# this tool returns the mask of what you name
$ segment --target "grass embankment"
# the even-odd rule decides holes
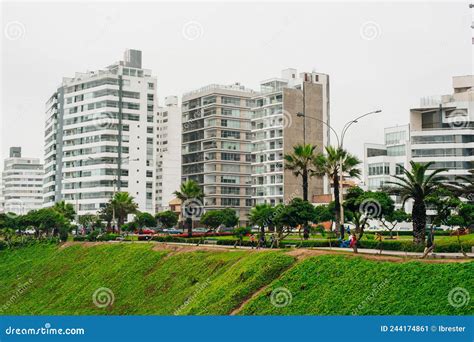
[[[156,244],[126,243],[106,243],[92,246],[79,244],[63,248],[52,245],[37,244],[29,247],[0,251],[0,314],[38,315],[113,314],[155,314],[162,315],[185,314],[229,314],[239,308],[239,314],[373,314],[433,314],[464,315],[474,313],[472,302],[457,308],[449,304],[448,295],[453,288],[461,287],[474,294],[474,262],[456,263],[396,262],[374,261],[352,256],[324,255],[298,261],[284,250],[263,252],[218,250],[194,251],[187,247],[182,251],[158,249]],[[100,308],[92,300],[95,290],[106,287],[112,291],[114,299],[113,304]],[[284,288],[290,291],[292,299],[286,306],[278,307],[272,304],[272,289]],[[17,290],[23,285],[21,293]]]

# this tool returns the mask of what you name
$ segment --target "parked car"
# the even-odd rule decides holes
[[[144,234],[146,235],[155,234],[155,231],[153,229],[147,228],[142,229],[138,230],[138,234]]]
[[[181,234],[184,232],[182,231],[177,229],[171,228],[169,229],[163,229],[163,233],[168,234],[173,234],[171,235],[177,234]]]
[[[196,227],[198,228],[194,228],[193,231],[195,233],[206,233],[210,230],[204,227]]]

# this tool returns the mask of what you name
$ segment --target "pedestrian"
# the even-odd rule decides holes
[[[250,241],[251,247],[253,250],[255,243],[255,235],[253,234],[250,235]]]

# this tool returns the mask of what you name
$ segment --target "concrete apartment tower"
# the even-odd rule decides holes
[[[56,202],[62,200],[75,204],[79,214],[95,213],[106,205],[116,191],[125,191],[134,197],[140,211],[154,213],[156,205],[155,191],[156,181],[156,141],[157,81],[150,71],[142,68],[142,53],[137,50],[126,50],[124,59],[98,71],[78,73],[72,78],[65,78],[46,104],[45,133],[45,157],[44,206],[51,206]]]
[[[323,152],[325,146],[329,145],[329,127],[330,123],[329,108],[329,75],[313,72],[303,72],[298,75],[296,69],[287,69],[282,71],[281,78],[274,78],[261,82],[261,92],[253,98],[254,104],[251,115],[252,133],[252,178],[253,196],[255,204],[267,203],[274,205],[287,202],[294,198],[303,196],[301,178],[296,178],[291,171],[284,169],[283,155],[293,152],[293,147],[297,144],[309,143],[317,146],[316,152]],[[329,185],[325,177],[315,177],[310,180],[308,198],[310,202],[314,196],[328,193]]]
[[[436,98],[423,98],[419,107],[410,109],[411,159],[416,162],[425,162],[434,161],[431,169],[448,168],[448,172],[442,173],[450,180],[455,180],[457,176],[465,176],[470,174],[469,170],[474,170],[474,75],[453,77],[453,94],[446,95]]]
[[[182,180],[195,180],[202,186],[205,196],[203,205],[205,210],[232,208],[236,210],[240,219],[240,224],[246,224],[248,220],[248,213],[252,204],[251,193],[251,139],[250,110],[255,93],[239,84],[227,85],[217,85],[213,84],[183,95],[182,104]]]
[[[44,175],[43,166],[40,162],[39,158],[22,157],[21,147],[11,147],[9,157],[4,160],[4,166],[2,174],[1,189],[0,189],[3,206],[2,208],[4,212],[13,212],[20,215],[25,214],[29,211],[41,208],[43,201],[43,179]]]
[[[165,98],[164,107],[158,108],[157,125],[157,162],[156,207],[156,211],[159,212],[166,210],[170,210],[169,202],[176,197],[173,193],[180,188],[181,180],[181,108],[178,104],[178,96],[169,96]]]

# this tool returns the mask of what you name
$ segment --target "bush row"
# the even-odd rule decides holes
[[[121,235],[113,233],[98,234],[90,233],[92,234],[84,235],[73,236],[73,241],[106,241],[117,240],[115,239]]]

